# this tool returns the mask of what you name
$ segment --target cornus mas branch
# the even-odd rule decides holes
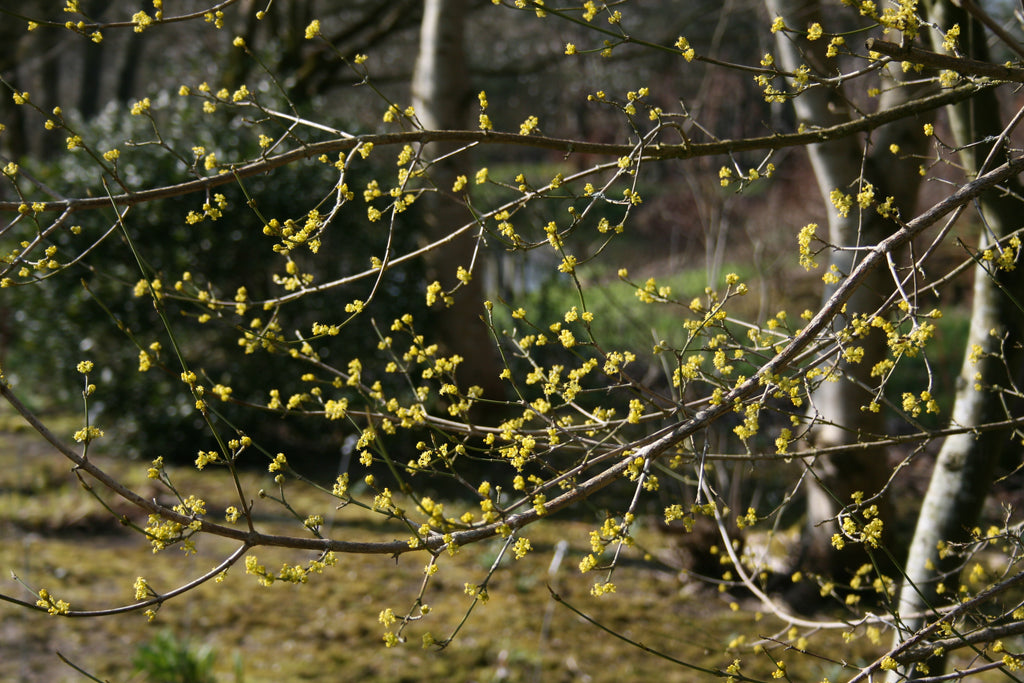
[[[884,658],[889,657],[902,664],[912,663],[925,660],[934,655],[934,648],[947,639],[928,640],[945,624],[954,624],[958,618],[964,615],[998,595],[1020,585],[1024,580],[1024,572],[1020,572],[999,583],[992,586],[966,601],[959,603],[943,613],[939,618],[890,651],[862,669],[858,674],[849,679],[847,683],[856,683],[873,680],[872,676],[880,670]],[[949,640],[951,649],[973,645],[1001,635],[1015,635],[1024,630],[1018,620],[1008,624],[982,628],[976,632],[977,637],[971,634],[959,635]],[[981,638],[982,633],[989,638]]]
[[[745,398],[759,386],[762,378],[774,376],[786,368],[803,349],[812,342],[839,312],[870,271],[884,263],[887,254],[902,246],[946,215],[1008,178],[1024,171],[1024,157],[1016,157],[998,168],[962,186],[955,192],[936,204],[866,252],[865,256],[840,284],[832,296],[799,334],[792,339],[786,347],[759,369],[754,375],[725,395],[719,405],[699,412],[689,421],[680,426],[681,436],[685,437],[698,430],[690,425],[703,426],[733,409],[733,400]]]
[[[415,550],[438,550],[447,545],[440,534],[433,534],[414,549],[405,539],[388,542],[359,542],[263,534],[258,532],[238,529],[200,519],[200,531],[242,542],[248,547],[269,546],[348,553],[397,555]],[[144,511],[186,526],[198,520],[142,496],[133,491],[76,451],[53,433],[17,397],[6,383],[0,383],[0,393],[36,431],[80,470],[87,473],[123,499]],[[637,448],[634,443],[631,458],[623,458],[616,464],[545,505],[547,512],[556,511],[590,495],[618,479],[627,468],[634,457],[653,457],[675,443],[671,426],[647,438],[648,445]],[[540,515],[533,509],[482,527],[451,534],[453,544],[463,545],[495,536],[502,525],[516,530],[538,519]],[[598,464],[613,456],[621,456],[627,447],[622,447],[587,464]],[[565,474],[562,478],[570,476],[580,468]]]
[[[244,556],[245,552],[249,549],[247,545],[243,544],[215,567],[203,575],[166,593],[162,593],[138,602],[114,608],[95,610],[70,610],[60,615],[71,618],[80,617],[100,617],[138,611],[159,605],[191,590],[222,574]],[[0,601],[8,602],[23,607],[42,612],[47,612],[47,608],[31,602],[0,594]]]
[[[182,22],[205,18],[208,14],[220,11],[236,3],[240,0],[223,0],[223,1],[205,9],[180,15],[152,19],[151,26]],[[127,28],[135,29],[139,24],[132,21],[118,21],[114,22],[83,22],[80,26],[76,24],[75,31],[89,32],[104,29]],[[27,16],[4,9],[0,9],[0,14],[5,15],[25,21],[33,21],[41,26],[65,29],[67,25],[63,22],[34,20]]]
[[[700,411],[684,422],[666,427],[637,442],[607,452],[567,473],[563,477],[575,476],[614,458],[616,462],[545,504],[545,513],[555,512],[591,495],[620,478],[636,458],[653,459],[704,428],[733,409],[735,401],[744,399],[761,387],[762,379],[773,377],[784,370],[830,323],[870,271],[885,262],[886,255],[903,245],[953,211],[1011,176],[1024,172],[1024,155],[966,184],[870,249],[808,325],[754,375],[730,391],[719,404]],[[238,529],[200,519],[200,531],[240,541],[249,547],[270,546],[351,553],[398,555],[415,550],[437,551],[448,545],[441,534],[432,534],[413,549],[405,539],[386,542],[364,542],[272,535]],[[81,455],[55,435],[17,398],[6,383],[0,382],[0,393],[31,426],[79,469],[89,474],[113,492],[140,509],[186,526],[198,520],[139,495]],[[494,523],[450,534],[451,543],[464,545],[495,536],[502,529],[518,529],[538,520],[542,514],[532,508]]]
[[[951,0],[952,4],[963,9],[982,23],[1008,47],[1020,56],[1024,58],[1024,49],[1016,39],[1005,28],[980,6],[973,0]]]
[[[387,146],[436,142],[512,145],[559,151],[567,154],[580,153],[619,157],[635,153],[636,144],[608,144],[512,133],[461,130],[443,131],[420,130],[406,132],[348,137],[308,145],[285,153],[236,166],[223,173],[174,185],[105,197],[79,198],[37,203],[34,208],[41,211],[76,211],[108,207],[112,202],[116,205],[132,205],[199,192],[264,173],[301,160],[352,149],[364,144]],[[970,83],[837,125],[798,133],[773,135],[703,143],[653,144],[645,146],[642,160],[688,159],[747,151],[778,149],[820,143],[870,131],[897,120],[967,99],[984,90],[995,87],[996,83]],[[16,212],[23,206],[22,202],[0,201],[0,211]]]
[[[987,77],[1004,81],[1024,82],[1024,69],[928,51],[909,45],[905,46],[872,38],[866,41],[866,46],[869,51],[875,51],[896,59],[935,68],[951,70],[965,76]]]
[[[931,430],[924,430],[888,438],[801,450],[787,451],[783,453],[767,453],[752,455],[747,454],[707,453],[704,457],[710,461],[784,460],[805,458],[826,455],[838,455],[872,451],[879,448],[934,440],[954,435],[971,433],[972,434],[1024,426],[1024,416],[976,426],[961,427],[957,426]]]

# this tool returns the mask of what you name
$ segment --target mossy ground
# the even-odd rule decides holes
[[[444,562],[426,597],[433,611],[406,631],[408,642],[392,649],[384,647],[378,613],[388,606],[403,615],[415,599],[427,557],[413,552],[397,557],[349,555],[305,585],[262,586],[237,565],[220,584],[210,582],[163,606],[152,624],[140,613],[93,619],[64,619],[0,603],[0,679],[29,683],[85,680],[57,658],[57,651],[101,679],[114,682],[146,680],[131,664],[137,649],[165,629],[196,644],[209,644],[216,649],[218,681],[233,681],[240,670],[245,681],[536,681],[715,680],[707,676],[644,652],[596,628],[550,597],[552,589],[570,604],[622,635],[701,668],[721,669],[740,657],[745,674],[772,681],[773,659],[785,659],[792,680],[840,679],[840,666],[777,647],[770,656],[753,654],[749,646],[760,638],[785,635],[785,625],[771,615],[755,619],[756,603],[739,598],[740,610],[729,609],[734,598],[684,579],[666,564],[631,552],[614,577],[618,592],[597,599],[588,594],[595,576],[580,576],[576,564],[588,548],[589,520],[554,518],[529,530],[534,550],[520,561],[506,561],[489,583],[490,602],[477,606],[453,643],[444,650],[423,649],[419,641],[426,630],[443,639],[461,621],[471,602],[462,587],[482,580],[498,552],[496,541],[468,547]],[[34,589],[44,587],[76,609],[108,608],[132,602],[134,578],[142,574],[156,591],[165,592],[206,572],[234,548],[220,539],[202,539],[197,555],[187,557],[174,548],[154,554],[144,538],[121,526],[80,487],[69,466],[28,431],[0,433],[0,566],[0,592],[30,601],[29,591],[10,578],[12,572]],[[865,663],[878,649],[863,638],[844,645],[836,632],[814,635],[813,648],[855,665]],[[344,518],[354,537],[385,540],[395,538],[394,528],[380,526],[368,513]],[[638,531],[639,540],[655,558],[669,553],[678,539],[659,532],[652,520]],[[185,467],[171,472],[181,488],[217,498],[204,473]],[[267,569],[310,559],[297,551],[254,550]],[[136,486],[146,489],[145,462],[106,462]],[[552,551],[562,539],[569,544],[563,563],[552,573]],[[265,529],[294,532],[294,526],[268,519]],[[727,651],[727,645],[742,635],[747,646]],[[346,536],[346,527],[339,523],[330,532],[337,537]]]

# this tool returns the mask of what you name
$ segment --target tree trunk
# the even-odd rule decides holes
[[[895,638],[897,643],[924,626],[925,614],[939,603],[938,583],[958,584],[958,557],[952,553],[942,558],[937,547],[941,541],[956,543],[969,540],[969,531],[977,523],[994,475],[996,465],[1011,437],[1007,431],[989,431],[978,434],[964,434],[947,437],[940,451],[919,516],[907,562],[905,579],[900,596],[901,627]],[[1008,417],[1000,392],[976,388],[979,373],[983,384],[1005,384],[1006,368],[1019,368],[1021,359],[1019,340],[1024,339],[1023,314],[998,285],[1019,293],[1024,282],[1024,271],[1019,269],[994,273],[975,267],[972,312],[966,350],[960,372],[951,423],[956,426],[977,426]],[[961,160],[967,172],[976,175],[992,147],[971,142],[998,135],[1003,128],[995,92],[987,90],[969,101],[948,108],[956,143],[961,149]],[[980,237],[982,242],[1004,237],[1019,225],[1019,203],[1005,193],[988,192],[977,200],[985,224]],[[981,26],[943,0],[929,6],[929,19],[945,30],[957,22],[962,27],[961,52],[975,59],[989,59]],[[940,658],[928,662],[929,675],[935,675],[944,662]],[[1021,192],[1020,184],[1010,181],[1011,192]],[[935,37],[933,48],[941,51],[941,39]],[[906,675],[913,677],[921,672],[907,670]]]
[[[92,119],[99,113],[104,59],[108,51],[105,43],[95,43],[90,40],[81,40],[80,44],[82,69],[81,81],[79,85],[77,109],[83,120],[88,121]],[[85,5],[89,16],[101,21],[108,6],[109,2],[94,1]]]
[[[827,267],[835,266],[842,276],[852,271],[860,255],[850,248],[876,244],[893,230],[896,224],[878,214],[873,206],[859,211],[855,204],[844,218],[829,199],[833,189],[856,196],[864,181],[873,184],[880,202],[891,195],[904,216],[913,214],[920,181],[914,157],[924,152],[923,118],[910,117],[876,130],[869,138],[851,137],[807,147],[819,190],[828,210],[828,239],[832,246]],[[857,568],[867,557],[852,558],[834,551],[830,540],[837,529],[834,518],[857,490],[869,496],[883,489],[890,474],[884,449],[874,449],[853,455],[813,458],[807,464],[815,475],[808,479],[807,524],[801,570],[830,577]],[[863,387],[878,383],[870,374],[872,367],[886,354],[885,339],[877,332],[855,342],[866,350],[860,363],[840,362],[837,369],[842,375],[838,382],[826,381],[812,391],[809,415],[814,421],[808,441],[820,448],[847,444],[884,433],[883,415],[863,409],[873,398]],[[813,87],[792,100],[799,121],[810,126],[830,126],[852,118],[841,90]],[[793,72],[806,62],[818,73],[828,73],[825,41],[808,42],[781,32],[776,34],[776,58],[782,68]],[[834,320],[833,330],[844,328],[852,315],[873,313],[893,288],[890,274],[877,268],[848,302],[845,315]],[[766,0],[770,14],[783,17],[788,27],[802,27],[821,19],[818,1],[800,0]],[[921,89],[895,83],[903,74],[892,72],[884,75],[894,87],[886,88],[879,102],[879,110],[902,104],[921,94]],[[892,524],[885,499],[878,502],[883,521]],[[825,286],[824,301],[830,297],[835,286]],[[902,150],[897,157],[889,149],[894,143]]]
[[[136,87],[138,78],[139,68],[143,61],[147,42],[139,36],[131,34],[125,42],[124,53],[118,73],[116,83],[116,99],[120,102],[130,102],[137,91]]]
[[[465,128],[470,90],[464,45],[464,30],[467,7],[465,0],[425,0],[419,47],[412,84],[412,99],[417,118],[425,129],[439,130]],[[500,369],[493,341],[481,318],[484,310],[480,256],[470,282],[460,285],[450,306],[439,304],[432,316],[436,330],[448,354],[458,354],[464,358],[458,372],[461,385],[481,385],[487,397],[500,398],[503,391],[499,378]],[[467,154],[461,153],[439,161],[429,162],[428,175],[436,190],[419,200],[420,215],[426,224],[425,241],[436,241],[473,219],[471,213],[450,194],[456,177],[468,173]],[[461,236],[442,248],[433,250],[425,256],[428,281],[439,281],[446,292],[458,284],[456,273],[459,267],[470,269],[477,241],[473,233]],[[453,151],[453,147],[433,143],[420,150],[425,157],[437,159]]]

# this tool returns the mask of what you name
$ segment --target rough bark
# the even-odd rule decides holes
[[[941,448],[918,519],[907,561],[905,579],[898,602],[903,624],[896,636],[897,643],[923,626],[927,611],[941,603],[937,590],[938,583],[957,584],[959,558],[952,554],[941,558],[938,548],[940,541],[956,543],[969,540],[969,530],[977,523],[999,460],[1011,437],[1005,430],[948,436]],[[1006,368],[1018,368],[1022,359],[1017,341],[1024,338],[1024,315],[1000,287],[1019,293],[1024,282],[1024,272],[1019,267],[1013,271],[993,273],[977,266],[974,274],[972,315],[966,349],[960,372],[951,423],[957,426],[976,426],[1006,418],[1006,408],[998,391],[975,389],[979,372],[984,384],[1006,384]],[[971,144],[1003,130],[996,93],[990,91],[947,110],[957,145],[962,148],[961,160],[968,173],[977,174],[992,148],[990,144]],[[1019,202],[1003,193],[990,192],[980,197],[978,203],[984,225],[980,238],[983,243],[1004,236],[1020,226]],[[945,30],[957,22],[962,27],[961,52],[977,59],[988,59],[985,38],[978,23],[969,21],[964,13],[944,1],[930,3],[929,18]],[[938,659],[928,662],[929,675],[936,675],[944,662]],[[981,358],[972,357],[972,348],[984,350]],[[932,49],[941,50],[941,39],[936,39]],[[1013,191],[1020,192],[1019,183],[1009,182]],[[914,677],[921,672],[907,671],[907,676]]]
[[[464,30],[468,4],[465,0],[426,0],[412,85],[412,99],[418,120],[426,130],[465,129],[470,90],[464,43]],[[493,341],[481,319],[483,311],[483,289],[478,257],[476,271],[469,282],[460,286],[450,306],[437,305],[431,314],[446,351],[464,357],[457,376],[462,384],[482,386],[486,396],[498,397],[502,389],[498,376],[500,372]],[[429,161],[444,157],[456,148],[432,142],[420,151],[429,164],[428,175],[436,190],[417,202],[425,224],[424,241],[438,240],[472,219],[471,214],[450,192],[457,175],[469,173],[466,153],[452,155],[440,161]],[[438,280],[447,292],[457,285],[456,272],[459,267],[470,269],[476,244],[475,234],[467,234],[429,253],[426,258],[428,281]]]
[[[913,215],[920,181],[914,161],[902,161],[889,151],[892,144],[900,145],[904,159],[924,152],[922,125],[927,119],[911,117],[876,130],[870,138],[851,137],[807,147],[820,192],[828,211],[828,241],[833,245],[826,268],[835,265],[843,275],[851,271],[860,255],[849,248],[877,243],[893,230],[895,224],[879,215],[873,207],[860,211],[854,206],[847,217],[841,216],[828,197],[835,188],[856,196],[859,178],[873,185],[881,199],[891,195],[904,216]],[[807,525],[801,562],[803,570],[830,576],[855,568],[867,558],[848,558],[832,550],[831,539],[836,530],[835,516],[857,490],[869,496],[883,489],[890,474],[885,450],[876,449],[853,455],[815,458],[807,463],[813,470],[807,492]],[[816,422],[808,438],[817,447],[842,445],[885,432],[881,414],[862,409],[872,398],[861,386],[878,382],[869,376],[873,365],[885,356],[885,339],[876,334],[857,341],[866,351],[860,363],[839,363],[840,381],[823,383],[812,392],[809,414]],[[792,100],[799,121],[810,126],[834,125],[850,119],[848,103],[841,89],[812,88]],[[776,59],[782,68],[792,71],[807,63],[820,74],[829,72],[822,42],[800,41],[780,31],[776,37]],[[846,313],[832,324],[837,331],[855,314],[873,313],[893,287],[890,275],[879,268],[848,302]],[[766,0],[771,16],[782,16],[788,26],[801,27],[822,19],[817,0]],[[921,94],[919,88],[904,86],[887,88],[879,100],[879,110],[905,103]],[[886,499],[878,504],[884,521],[890,521]],[[884,77],[896,82],[903,74],[890,72]],[[824,301],[831,296],[834,286],[825,286]]]

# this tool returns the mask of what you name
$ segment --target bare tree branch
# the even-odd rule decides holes
[[[300,160],[353,149],[363,144],[378,146],[436,142],[481,143],[518,146],[559,151],[568,154],[595,154],[620,157],[631,153],[636,149],[634,144],[591,143],[582,141],[484,131],[412,131],[397,133],[364,135],[310,144],[299,149],[236,166],[225,173],[165,187],[99,198],[83,198],[44,202],[37,207],[42,211],[68,210],[75,211],[108,207],[111,202],[118,205],[131,205],[198,192],[264,173]],[[887,123],[969,98],[995,84],[986,83],[966,85],[830,127],[796,133],[703,143],[667,144],[654,143],[644,148],[644,160],[687,159],[746,151],[782,149],[829,141],[873,130]],[[22,202],[0,202],[0,211],[17,212],[22,206]]]
[[[929,51],[916,47],[911,44],[903,45],[872,38],[866,41],[867,50],[881,53],[895,59],[935,68],[952,70],[964,76],[985,77],[1014,82],[1024,82],[1024,69]]]

